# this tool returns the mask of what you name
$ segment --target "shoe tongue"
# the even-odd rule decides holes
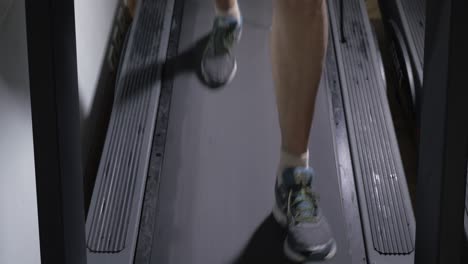
[[[304,202],[296,206],[296,211],[300,212],[299,214],[294,217],[299,218],[301,218],[301,220],[297,222],[300,223],[308,222],[308,221],[304,219],[312,219],[317,216],[317,212],[315,208],[309,203],[310,204],[306,204],[306,202]],[[301,206],[302,204],[302,208]]]
[[[229,16],[219,16],[215,18],[214,33],[215,41],[217,45],[225,46],[229,46],[225,48],[229,49],[232,45],[234,40],[234,36],[236,28],[239,27],[239,22],[237,18]]]
[[[311,219],[316,216],[317,212],[316,211],[316,206],[311,198],[308,193],[306,193],[304,188],[302,188],[296,192],[295,193],[293,199],[293,211],[295,216],[303,220],[300,222],[304,221],[306,219]]]
[[[283,184],[285,184],[290,187],[301,186],[309,186],[311,185],[314,173],[312,169],[311,168],[303,167],[298,167],[294,168],[286,168],[283,174]]]

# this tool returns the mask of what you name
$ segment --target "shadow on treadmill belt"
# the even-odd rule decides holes
[[[283,253],[283,243],[286,236],[286,230],[279,225],[271,214],[261,223],[261,224],[256,230],[247,245],[239,256],[232,264],[255,264],[259,263],[282,264],[294,263],[288,260]]]
[[[166,61],[164,67],[166,71],[168,70],[175,76],[176,76],[182,73],[192,72],[196,72],[198,78],[203,81],[200,67],[199,63],[205,47],[209,39],[209,35],[207,34],[198,40],[190,47],[184,51],[178,54],[177,56]],[[141,68],[135,69],[126,74],[122,78],[122,83],[128,82],[136,77],[136,76],[143,75],[154,77],[160,77],[160,75],[150,74],[156,70],[163,68],[164,61],[158,61],[153,63],[149,63]],[[148,88],[152,85],[160,80],[156,79],[152,79],[148,81],[149,86],[138,86],[139,90]],[[129,98],[137,95],[142,91],[135,90],[125,99],[131,99]],[[213,88],[207,87],[208,90]]]

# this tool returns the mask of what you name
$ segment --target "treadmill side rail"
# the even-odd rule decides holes
[[[414,258],[414,245],[415,221],[393,124],[384,86],[384,81],[376,65],[376,44],[373,38],[371,28],[364,1],[360,0],[345,1],[345,26],[344,30],[347,37],[345,44],[337,42],[335,46],[342,88],[351,146],[352,156],[357,186],[360,207],[363,224],[369,263],[412,263]],[[339,36],[339,22],[336,15],[339,5],[339,0],[329,0],[329,4],[332,32],[335,37]]]
[[[129,34],[124,57],[122,59],[117,78],[114,103],[105,143],[99,167],[86,225],[88,263],[133,263],[135,254],[146,180],[160,94],[162,66],[166,56],[174,0],[158,1],[144,0],[139,2],[137,13]]]

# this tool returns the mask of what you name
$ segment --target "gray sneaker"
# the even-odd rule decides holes
[[[276,203],[273,214],[278,223],[288,228],[288,234],[284,244],[284,250],[287,257],[294,261],[301,262],[324,260],[332,258],[335,254],[337,250],[336,242],[333,237],[327,220],[318,205],[318,198],[316,193],[312,191],[312,182],[314,175],[313,169],[299,167],[297,168],[289,168],[284,171],[281,180],[277,182],[275,187],[276,199]]]
[[[233,53],[234,45],[239,41],[241,33],[242,25],[241,21],[233,17],[219,16],[215,18],[213,28],[207,45],[204,51],[201,63],[201,72],[205,82],[212,87],[218,87],[229,83],[234,78],[237,68],[236,58]]]

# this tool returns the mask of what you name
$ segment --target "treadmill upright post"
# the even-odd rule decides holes
[[[80,157],[79,115],[77,69],[74,9],[74,0],[26,0],[26,18],[31,102],[37,198],[41,263],[86,264],[85,237],[85,222],[82,175]]]
[[[468,2],[464,0],[427,0],[427,18],[425,54],[424,85],[422,101],[421,128],[416,217],[417,222],[415,263],[420,264],[431,264],[460,263],[464,234],[463,229],[465,198],[465,185],[468,125],[468,89],[466,89],[466,74],[468,70],[468,45],[465,28],[465,17],[468,12]]]

